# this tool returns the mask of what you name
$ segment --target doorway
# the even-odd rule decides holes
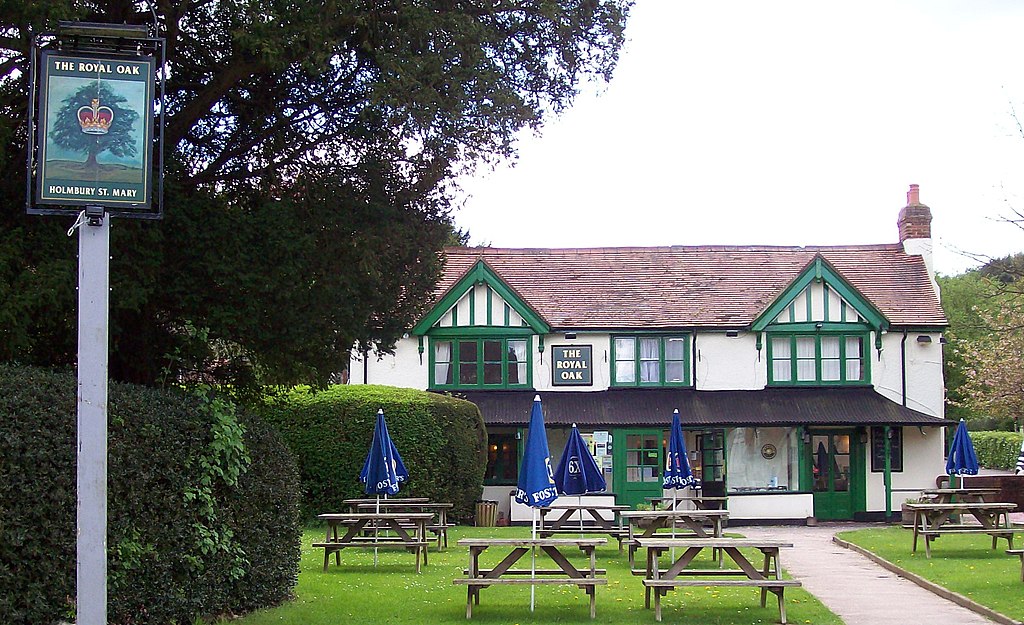
[[[858,470],[859,463],[854,431],[811,432],[811,455],[813,502],[815,517],[822,520],[853,520],[857,505],[858,497],[863,497],[864,488],[862,471]]]
[[[630,506],[635,509],[638,503],[647,503],[646,497],[659,497],[663,494],[661,468],[663,466],[662,433],[660,429],[631,429],[614,431],[613,462],[614,471],[613,476],[617,504]]]

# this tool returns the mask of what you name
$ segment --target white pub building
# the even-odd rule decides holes
[[[913,184],[898,218],[899,243],[822,247],[724,246],[564,249],[450,248],[432,306],[391,355],[353,354],[349,381],[424,389],[466,398],[479,406],[488,430],[488,464],[482,498],[499,501],[499,514],[517,522],[520,514],[509,505],[533,397],[541,394],[554,467],[573,422],[585,433],[617,503],[635,505],[662,493],[660,476],[673,409],[679,409],[691,464],[702,481],[704,495],[727,495],[731,520],[803,522],[807,519],[879,519],[933,483],[944,467],[942,333],[947,324],[932,271],[931,213]]]

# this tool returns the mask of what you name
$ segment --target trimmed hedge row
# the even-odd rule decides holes
[[[378,409],[383,409],[389,432],[411,476],[398,496],[418,496],[454,503],[452,517],[458,521],[472,518],[475,501],[480,497],[486,464],[486,430],[479,410],[474,404],[450,397],[417,390],[371,385],[336,385],[319,391],[299,387],[267,401],[261,415],[279,430],[298,463],[304,490],[303,513],[307,519],[328,511],[341,511],[343,499],[366,496],[358,477],[369,449]]]
[[[971,432],[971,437],[980,465],[987,468],[1013,470],[1016,464],[1024,437],[1020,434],[1015,432],[993,431]]]
[[[290,597],[297,582],[300,537],[298,472],[288,451],[272,429],[227,403],[179,393],[112,383],[109,388],[108,434],[108,620],[112,624],[191,624],[199,616],[243,612],[276,604]],[[42,625],[74,618],[76,539],[76,380],[69,374],[0,364],[0,614],[2,623]]]

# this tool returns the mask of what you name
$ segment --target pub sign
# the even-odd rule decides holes
[[[570,346],[552,346],[552,386],[592,386],[592,345],[572,345]]]
[[[35,205],[78,206],[94,205],[129,212],[145,212],[151,207],[153,180],[153,90],[155,59],[151,56],[123,56],[43,51],[41,55],[37,120],[38,120]]]

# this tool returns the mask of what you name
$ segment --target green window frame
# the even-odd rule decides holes
[[[686,334],[670,335],[624,334],[611,336],[611,385],[622,387],[649,386],[690,386],[690,336]]]
[[[445,389],[532,388],[532,370],[531,341],[529,336],[504,337],[500,336],[448,336],[431,338],[429,353],[429,388]]]
[[[865,332],[852,332],[803,333],[797,332],[773,332],[768,335],[767,352],[768,381],[770,385],[791,386],[827,386],[840,385],[857,386],[870,384],[869,334]]]

